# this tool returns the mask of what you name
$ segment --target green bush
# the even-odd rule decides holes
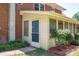
[[[74,36],[75,36],[75,40],[78,39],[79,39],[79,34],[77,33],[75,33]]]
[[[55,40],[59,41],[57,43],[61,45],[66,45],[67,43],[66,36],[67,38],[67,36],[70,32],[67,30],[58,30],[57,33],[57,38],[59,38]]]
[[[0,44],[0,51],[3,51],[16,49],[29,46],[30,44],[28,42],[24,41],[12,41],[8,42],[5,46],[5,44]]]
[[[75,45],[79,45],[79,34],[75,33],[74,36],[75,37],[74,40],[72,40],[71,44]]]
[[[23,41],[22,44],[23,47],[27,46],[31,46],[30,45],[27,41]]]
[[[1,44],[0,47],[0,51],[6,50],[6,46]]]
[[[71,44],[71,43],[74,39],[74,34],[68,33],[66,37],[67,44]]]
[[[51,30],[53,29],[50,29],[50,38],[54,38],[52,37],[56,38],[57,36],[57,30],[55,29]]]
[[[75,45],[79,46],[79,40],[74,40],[70,43],[73,45]]]

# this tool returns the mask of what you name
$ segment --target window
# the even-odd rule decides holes
[[[50,37],[52,37],[53,36],[54,38],[54,34],[56,29],[56,20],[52,19],[49,20],[50,32]]]
[[[65,29],[68,29],[68,22],[65,22]]]
[[[29,22],[28,21],[24,21],[24,36],[28,36],[29,32],[28,34],[29,28]]]
[[[69,27],[69,29],[72,34],[72,24],[70,22]]]
[[[43,4],[35,3],[35,10],[42,11],[44,10],[44,5]]]
[[[39,10],[39,4],[37,2],[35,5],[35,10]]]
[[[44,5],[42,4],[40,4],[40,10],[44,11],[42,10],[44,10]]]
[[[64,22],[60,21],[58,23],[58,28],[62,30],[63,30],[63,23]]]

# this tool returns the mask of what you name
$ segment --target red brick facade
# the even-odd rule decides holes
[[[16,28],[16,39],[22,39],[22,16],[20,15],[20,11],[23,10],[34,10],[33,7],[33,3],[29,3],[23,4],[18,3],[17,5],[16,3],[16,26],[15,24]]]
[[[8,39],[8,27],[9,15],[9,4],[5,3],[6,4],[3,3],[1,4],[0,5],[0,28],[1,26],[0,33],[0,43],[3,43],[1,42],[5,43]]]

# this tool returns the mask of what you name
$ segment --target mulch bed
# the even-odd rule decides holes
[[[71,52],[76,50],[76,48],[77,50],[79,46],[71,45],[65,45],[64,48],[53,47],[48,49],[48,51],[52,52],[61,56],[64,56]]]

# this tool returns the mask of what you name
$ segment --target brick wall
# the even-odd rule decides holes
[[[9,4],[5,3],[1,3],[3,4],[0,3],[0,27],[1,27],[0,32],[0,43],[6,43],[6,42],[8,39],[8,26],[9,14]]]

